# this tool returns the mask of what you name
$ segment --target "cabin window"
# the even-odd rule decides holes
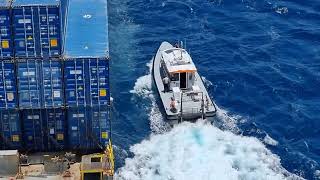
[[[179,81],[179,73],[174,73],[173,75],[172,73],[171,80],[172,81]]]
[[[101,162],[101,158],[99,157],[92,157],[91,160],[91,162]]]

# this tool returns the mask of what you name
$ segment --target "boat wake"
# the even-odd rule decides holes
[[[169,124],[165,122],[160,110],[158,106],[157,106],[155,94],[152,88],[152,78],[151,74],[152,62],[151,60],[150,62],[146,64],[148,68],[148,74],[137,79],[135,83],[134,89],[129,92],[132,93],[136,95],[146,101],[150,101],[150,105],[147,108],[149,113],[150,127],[153,133],[157,134],[167,132],[170,128]]]
[[[277,155],[271,153],[260,140],[253,137],[245,137],[239,134],[238,122],[242,121],[240,116],[232,116],[225,110],[218,108],[217,117],[221,124],[225,124],[223,128],[212,126],[211,122],[200,120],[195,123],[184,122],[171,128],[164,120],[156,103],[156,98],[153,92],[151,75],[150,70],[148,75],[138,78],[134,88],[131,92],[136,96],[150,102],[149,117],[152,133],[149,139],[145,140],[140,143],[133,146],[130,149],[134,156],[125,160],[125,165],[116,172],[116,179],[145,180],[161,180],[165,179],[170,180],[201,179],[232,179],[301,179],[295,175],[291,174],[281,166],[280,159]],[[275,144],[272,138],[267,138],[266,141]],[[148,66],[151,68],[149,62]]]
[[[155,135],[151,135],[150,139],[144,141],[131,147],[130,151],[135,155],[130,159],[126,159],[124,167],[120,168],[116,174],[116,179],[125,179],[136,180],[141,179],[145,180],[170,179],[180,180],[189,179],[246,179],[297,179],[299,178],[287,172],[281,165],[279,157],[271,153],[260,141],[255,138],[239,136],[227,131],[223,131],[213,126],[210,123],[200,122],[194,123],[182,123],[172,129],[166,133]]]

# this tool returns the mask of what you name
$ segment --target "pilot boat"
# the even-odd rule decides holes
[[[161,100],[160,104],[162,104],[164,113],[168,121],[177,122],[196,120],[200,118],[204,119],[208,117],[214,117],[217,111],[215,103],[211,99],[192,59],[188,52],[184,49],[179,47],[179,45],[174,46],[167,42],[163,42],[160,46],[156,54],[153,58],[152,76],[157,91]]]

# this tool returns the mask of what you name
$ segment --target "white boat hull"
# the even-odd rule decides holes
[[[217,110],[215,103],[211,100],[202,80],[199,74],[195,71],[195,76],[197,80],[195,83],[200,87],[202,94],[202,99],[197,101],[191,102],[186,103],[182,101],[176,103],[177,111],[174,113],[170,107],[171,98],[174,94],[171,92],[164,92],[164,87],[162,79],[160,63],[161,61],[161,52],[165,50],[173,48],[171,44],[167,42],[163,42],[157,52],[153,59],[152,75],[155,87],[158,94],[161,102],[159,102],[162,106],[162,111],[165,115],[167,120],[172,121],[189,120],[187,121],[194,120],[201,118],[211,117],[215,116]],[[207,106],[205,107],[201,106],[201,102]]]

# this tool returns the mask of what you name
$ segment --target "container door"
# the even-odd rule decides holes
[[[48,145],[47,143],[47,148],[49,151],[58,150],[63,150],[65,146],[65,139],[64,141],[65,135],[65,123],[64,118],[65,120],[64,111],[61,109],[45,109],[43,110],[42,111],[42,115],[44,123],[44,130],[46,134]]]
[[[44,6],[42,7],[38,7],[39,20],[40,32],[41,52],[41,56],[46,57],[56,57],[60,55],[61,48],[60,41],[61,41],[60,34],[60,27],[59,8],[57,7],[48,7]]]
[[[28,151],[45,151],[45,144],[46,144],[44,140],[46,139],[45,137],[45,133],[43,129],[43,124],[41,111],[32,109],[33,110],[23,110],[22,112],[23,128],[24,136],[24,140],[26,147]]]
[[[12,37],[10,11],[7,9],[0,9],[0,49],[0,56],[2,59],[9,58],[13,56],[13,50],[11,37]]]
[[[103,106],[98,106],[96,107],[91,107],[90,110],[90,126],[92,131],[90,135],[91,138],[90,141],[93,142],[92,147],[94,149],[105,148],[108,142],[109,134],[109,125],[108,108]]]
[[[109,78],[109,70],[108,61],[106,60],[90,59],[88,67],[89,67],[89,85],[91,85],[86,87],[90,88],[87,90],[90,103],[91,106],[102,105],[108,105],[109,103],[109,82],[108,84]]]
[[[42,6],[25,6],[21,7],[14,7],[13,12],[15,41],[15,53],[16,57],[58,57],[61,53],[61,39],[60,14],[60,10],[58,6],[54,7]]]
[[[37,61],[35,60],[25,60],[27,61],[17,63],[18,69],[17,67],[18,75],[18,80],[19,102],[19,107],[23,109],[40,108],[41,106],[40,83],[39,66]]]
[[[65,73],[65,85],[66,101],[66,105],[71,107],[73,106],[77,106],[86,105],[86,100],[85,95],[86,90],[85,73],[89,73],[85,71],[85,60],[81,59],[76,59],[78,60],[69,60],[65,61],[65,67],[64,65]]]
[[[42,72],[42,79],[41,83],[43,92],[42,91],[43,97],[43,107],[48,108],[57,107],[61,107],[63,104],[63,90],[62,83],[63,83],[61,62],[59,61],[47,60],[49,61],[41,61],[41,68],[40,72]]]
[[[3,149],[16,149],[20,150],[22,148],[21,131],[21,127],[19,115],[19,112],[14,110],[3,110],[5,111],[0,111],[0,120],[1,126],[0,137]]]
[[[15,56],[18,57],[35,57],[36,55],[36,49],[38,48],[38,44],[36,44],[35,26],[37,21],[36,15],[36,11],[30,7],[18,7],[13,9],[13,15],[14,21],[13,28],[14,32]]]
[[[85,108],[84,107],[81,107],[77,108],[72,108],[68,109],[68,134],[69,142],[68,142],[70,149],[77,150],[84,150],[89,149],[90,144],[89,146],[87,139],[88,134],[87,117],[87,112]]]
[[[15,67],[14,63],[11,62],[1,61],[0,66],[0,109],[14,109],[17,107],[16,88],[16,84]]]

